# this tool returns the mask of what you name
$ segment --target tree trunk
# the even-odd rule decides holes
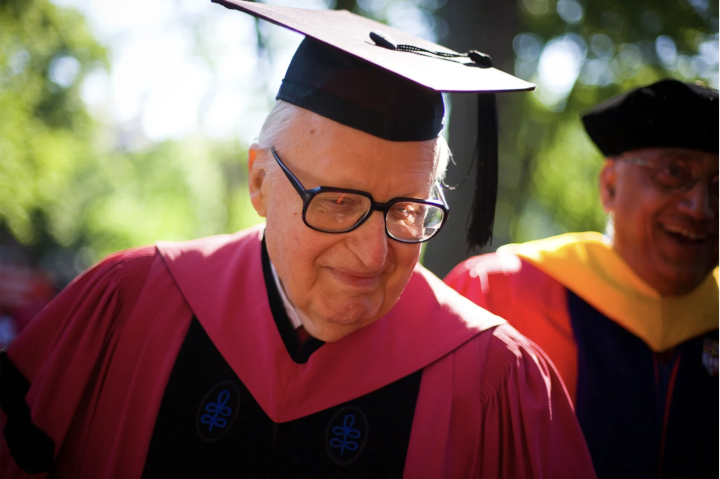
[[[336,0],[336,2],[334,8],[336,10],[346,10],[352,12],[354,12],[356,8],[357,3],[356,0]]]
[[[448,0],[447,4],[436,13],[447,22],[449,34],[442,44],[456,51],[478,50],[490,54],[496,68],[512,73],[513,58],[512,41],[518,27],[515,2],[483,0],[472,1]],[[456,265],[474,253],[467,250],[466,235],[468,219],[474,195],[475,165],[469,176],[462,187],[454,191],[445,191],[451,210],[447,223],[437,237],[429,242],[424,257],[423,264],[441,278]],[[477,135],[477,99],[475,94],[451,94],[451,112],[449,122],[449,144],[458,166],[449,165],[446,184],[455,185],[462,181],[472,157]],[[492,245],[484,247],[480,252],[494,251],[498,245],[508,242],[504,231],[494,235]],[[501,128],[505,123],[502,111],[509,105],[507,95],[498,94],[499,119]],[[503,148],[500,144],[500,168],[502,169]]]

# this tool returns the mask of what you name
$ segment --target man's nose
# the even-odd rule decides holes
[[[348,242],[351,251],[356,254],[366,268],[373,271],[379,271],[384,267],[387,257],[389,248],[388,243],[389,239],[386,234],[385,227],[385,220],[382,212],[374,211],[370,216],[361,226],[351,233],[351,237]]]
[[[698,181],[693,188],[685,193],[680,204],[682,210],[695,219],[702,220],[715,217],[718,211],[718,205],[717,200],[712,200],[710,192],[711,185],[706,181]]]

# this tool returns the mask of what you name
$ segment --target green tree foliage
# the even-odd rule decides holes
[[[85,210],[85,243],[96,258],[124,248],[151,243],[158,240],[182,240],[239,230],[260,221],[249,202],[243,148],[238,144],[213,142],[202,138],[189,138],[179,142],[167,141],[139,151],[109,154],[98,165],[95,181],[102,186],[102,190]]]
[[[16,239],[25,244],[39,244],[54,241],[69,245],[79,235],[77,218],[86,199],[86,193],[80,190],[80,182],[94,163],[92,147],[93,122],[85,110],[79,92],[80,82],[91,69],[107,65],[106,52],[89,34],[83,18],[72,10],[57,8],[45,0],[3,0],[0,4],[0,159],[0,219]]]
[[[506,132],[505,142],[514,143],[515,153],[508,158],[517,174],[504,187],[504,200],[513,215],[510,234],[514,241],[523,241],[568,231],[603,230],[606,219],[599,202],[597,177],[602,164],[602,156],[586,135],[579,120],[582,111],[620,92],[668,77],[686,81],[700,81],[717,89],[718,75],[718,3],[704,0],[638,0],[630,2],[571,0],[519,0],[518,4],[524,24],[522,33],[515,37],[515,74],[529,80],[538,82],[538,91],[525,97],[516,115],[520,119],[519,131]],[[555,93],[539,79],[538,69],[542,54],[559,42],[570,42],[579,59],[579,76],[567,95]]]
[[[83,78],[96,68],[109,68],[106,50],[92,37],[82,16],[72,9],[57,7],[45,0],[2,0],[0,7],[0,229],[12,236],[28,255],[31,262],[55,272],[60,286],[91,263],[114,251],[162,240],[180,240],[238,230],[260,221],[249,203],[245,170],[245,148],[234,142],[191,137],[178,141],[150,143],[140,133],[124,130],[118,125],[101,125],[88,113],[80,95]]]

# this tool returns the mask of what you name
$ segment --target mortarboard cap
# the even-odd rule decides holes
[[[238,0],[212,0],[228,8],[239,10],[302,34],[306,36],[294,56],[278,93],[277,98],[361,131],[392,141],[421,141],[437,138],[441,131],[444,109],[441,92],[459,92],[478,93],[478,141],[476,149],[479,160],[476,183],[476,193],[468,235],[470,246],[483,245],[491,239],[497,189],[497,124],[494,92],[531,91],[534,85],[492,68],[490,56],[474,51],[461,54],[380,23],[346,11],[312,10],[273,6]]]
[[[699,85],[666,79],[647,86],[634,89],[612,98],[602,103],[583,114],[582,121],[589,136],[606,157],[611,157],[633,149],[656,147],[694,149],[718,154],[719,147],[719,123],[718,92]]]

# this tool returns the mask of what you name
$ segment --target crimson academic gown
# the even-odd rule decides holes
[[[458,265],[446,278],[446,282],[471,300],[506,319],[521,332],[546,351],[558,369],[572,399],[599,477],[718,477],[718,288],[717,269],[695,290],[683,297],[663,297],[638,278],[600,233],[566,234],[542,240],[501,247],[497,253],[477,256]]]
[[[411,391],[411,414],[397,472],[407,477],[593,477],[591,461],[562,382],[541,350],[500,319],[467,301],[418,265],[399,301],[387,316],[337,342],[321,345],[303,364],[293,360],[284,344],[273,316],[261,257],[263,229],[253,228],[239,233],[180,243],[164,243],[114,254],[75,280],[30,325],[2,356],[2,417],[1,470],[3,478],[28,476],[27,470],[53,476],[92,477],[130,477],[164,475],[163,460],[182,462],[202,449],[208,468],[223,466],[206,475],[294,475],[298,471],[283,471],[280,458],[261,448],[280,449],[292,461],[292,450],[319,440],[317,463],[308,465],[304,475],[353,475],[358,464],[376,468],[385,450],[373,446],[373,442],[382,444],[384,427],[393,427],[394,413],[375,418],[363,399],[386,394],[385,403],[392,413],[393,391]],[[220,360],[224,380],[208,388],[202,400],[183,393],[183,384],[200,383],[216,373],[201,368]],[[295,446],[282,445],[282,433],[299,424],[312,425],[313,418],[323,418],[318,431],[302,430]],[[267,468],[231,473],[238,458],[257,463],[259,457],[268,457]],[[256,438],[240,424],[266,425],[267,438]],[[251,435],[249,443],[227,444],[244,433]],[[203,347],[209,356],[194,357],[192,347]],[[215,457],[213,451],[229,447],[226,457]],[[184,416],[179,412],[186,401],[192,413]],[[173,443],[170,457],[164,440]],[[328,468],[315,470],[323,460]]]

